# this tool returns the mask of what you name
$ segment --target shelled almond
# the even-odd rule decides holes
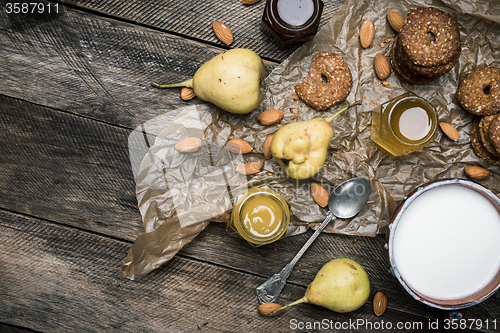
[[[440,127],[444,134],[450,139],[454,141],[457,141],[459,138],[459,134],[457,130],[457,129],[450,124],[444,122],[440,122]]]
[[[271,109],[260,113],[257,117],[257,119],[261,124],[265,126],[269,126],[274,124],[278,122],[283,118],[284,112],[280,110],[276,109]]]
[[[387,296],[382,292],[377,292],[374,297],[373,304],[373,310],[376,316],[381,316],[385,311],[387,307]]]
[[[280,309],[282,306],[280,304],[274,303],[263,303],[258,306],[258,310],[261,315],[267,316],[274,311]],[[273,316],[276,315],[280,314],[283,310],[274,314]]]
[[[248,163],[241,164],[236,167],[236,172],[246,175],[252,175],[258,173],[262,168],[262,164],[258,162],[246,162]]]
[[[380,53],[377,53],[374,61],[375,71],[377,75],[380,80],[384,80],[388,78],[389,77],[391,72],[391,68],[388,60],[385,56]]]
[[[189,137],[178,142],[174,147],[176,150],[182,153],[190,153],[195,152],[201,147],[202,143],[200,138],[194,137]]]
[[[465,168],[465,173],[469,178],[481,180],[489,178],[492,174],[493,173],[489,170],[479,166],[469,166]]]
[[[368,48],[371,44],[373,40],[375,33],[375,28],[373,22],[369,21],[365,21],[360,28],[359,37],[361,45],[364,48]]]
[[[246,154],[252,151],[253,149],[251,145],[246,141],[240,138],[233,138],[228,141],[226,145],[226,148],[230,151],[237,154]]]
[[[387,19],[391,27],[398,33],[400,32],[402,27],[404,23],[404,18],[398,13],[394,11],[390,11],[390,9],[387,13]]]
[[[212,25],[213,29],[214,32],[218,39],[225,44],[229,45],[233,43],[234,39],[233,35],[231,31],[228,26],[223,23],[219,21],[213,21]]]
[[[194,98],[195,97],[196,97],[195,93],[193,88],[185,87],[183,87],[180,93],[181,99],[185,100],[189,100]]]
[[[245,5],[249,5],[254,4],[260,1],[261,0],[242,0],[242,3]]]
[[[313,183],[311,186],[311,194],[314,200],[318,205],[322,207],[326,207],[328,204],[329,195],[326,189],[318,183]]]
[[[266,137],[266,138],[263,145],[263,152],[266,159],[270,159],[272,157],[271,150],[271,144],[274,134],[271,134]]]

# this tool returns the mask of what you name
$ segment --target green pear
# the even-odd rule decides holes
[[[205,101],[211,102],[225,111],[236,114],[245,114],[254,110],[263,99],[263,84],[266,71],[262,60],[257,53],[251,50],[241,48],[226,51],[216,56],[205,63],[198,69],[193,78],[180,83],[161,85],[154,81],[151,84],[155,87],[161,88],[182,87],[188,87],[193,88],[197,97]]]
[[[273,137],[270,148],[271,154],[276,161],[283,167],[287,175],[294,179],[306,179],[312,177],[321,169],[325,162],[328,148],[330,142],[333,137],[333,130],[329,123],[338,115],[352,106],[360,103],[356,102],[342,109],[333,115],[327,118],[316,118],[309,120],[286,124],[277,131]]]
[[[316,276],[307,289],[304,297],[278,309],[269,314],[271,316],[291,306],[302,303],[308,303],[318,305],[339,313],[351,312],[356,310],[365,304],[370,294],[370,285],[368,275],[361,265],[355,261],[347,258],[341,258],[332,260],[324,265],[318,272]]]

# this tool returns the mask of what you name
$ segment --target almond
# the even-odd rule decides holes
[[[242,139],[238,138],[233,138],[228,141],[226,145],[226,148],[230,151],[237,154],[245,154],[251,152],[253,149],[251,145],[246,141]]]
[[[271,134],[266,137],[266,138],[263,145],[263,152],[266,159],[270,159],[272,157],[271,150],[271,144],[274,134]]]
[[[278,122],[283,118],[284,112],[280,110],[276,109],[271,109],[273,110],[267,110],[263,112],[260,113],[257,117],[257,119],[262,125],[267,126],[272,125]]]
[[[398,33],[400,33],[404,22],[404,19],[399,13],[392,11],[389,10],[387,13],[387,19],[391,27]]]
[[[185,87],[184,86],[181,90],[180,95],[183,100],[188,100],[192,99],[196,96],[193,88]]]
[[[387,307],[387,296],[382,292],[377,292],[374,297],[373,304],[373,310],[376,316],[381,316],[385,311]]]
[[[250,175],[258,173],[262,168],[262,164],[258,162],[246,162],[248,163],[241,164],[236,167],[236,171],[241,174],[248,175]]]
[[[261,315],[268,316],[274,311],[280,309],[282,306],[280,304],[274,303],[263,303],[258,306],[258,310]],[[273,316],[280,314],[284,309],[273,314]]]
[[[190,153],[195,152],[201,147],[202,143],[200,138],[194,137],[189,137],[178,142],[174,147],[176,150],[182,153]]]
[[[377,53],[375,57],[374,65],[375,67],[375,71],[377,75],[380,80],[384,80],[388,78],[390,76],[391,72],[391,68],[388,60],[385,56],[380,53]]]
[[[365,21],[362,25],[360,29],[359,37],[361,44],[363,48],[368,48],[371,44],[373,40],[375,33],[375,28],[373,22],[369,21]]]
[[[457,141],[459,138],[459,134],[457,130],[453,126],[449,124],[444,122],[440,122],[440,126],[445,135],[450,139],[454,141]]]
[[[233,43],[234,39],[233,35],[230,29],[223,23],[219,21],[213,21],[212,27],[215,34],[219,40],[225,44],[229,45]]]
[[[322,207],[326,207],[328,204],[329,195],[326,189],[323,187],[318,183],[313,183],[311,186],[311,193],[314,200],[318,205]]]
[[[485,179],[489,178],[492,174],[493,173],[489,170],[479,166],[469,166],[465,168],[465,172],[468,177],[472,179]]]
[[[245,5],[249,5],[254,4],[260,1],[261,0],[242,0],[242,3]]]

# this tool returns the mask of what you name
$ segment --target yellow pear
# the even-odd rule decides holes
[[[355,261],[347,258],[341,258],[332,260],[323,266],[318,272],[315,278],[308,287],[304,297],[274,311],[269,314],[271,316],[291,306],[302,303],[308,303],[318,305],[339,313],[351,312],[356,310],[365,304],[370,294],[370,285],[368,275],[361,265]]]
[[[325,162],[329,144],[333,137],[334,132],[329,123],[338,115],[352,106],[360,104],[357,102],[345,107],[330,117],[324,118],[316,118],[309,120],[286,124],[277,131],[272,140],[270,149],[272,157],[283,167],[287,175],[294,179],[306,179],[312,177],[321,169]]]
[[[252,50],[240,48],[241,49],[232,49],[219,54],[205,63],[198,69],[193,78],[180,83],[161,85],[154,81],[150,83],[155,87],[161,88],[184,87],[189,87],[193,89],[197,97],[201,99],[212,103],[224,110],[231,113],[240,114],[245,114],[255,110],[263,98],[263,84],[266,72],[261,58]]]

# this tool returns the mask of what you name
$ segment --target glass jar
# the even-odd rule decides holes
[[[280,48],[285,48],[296,47],[313,38],[317,31],[320,21],[324,3],[320,0],[267,0],[264,10],[261,25],[262,31],[276,42]]]
[[[273,190],[267,185],[250,188],[236,196],[230,223],[230,227],[244,239],[253,246],[259,246],[271,243],[284,237],[289,224],[290,214],[290,207],[288,203],[280,194]]]
[[[430,103],[424,99],[410,92],[407,92],[379,106],[372,111],[371,139],[385,149],[395,156],[400,156],[408,154],[424,147],[433,141],[437,130],[438,122],[437,113]]]

